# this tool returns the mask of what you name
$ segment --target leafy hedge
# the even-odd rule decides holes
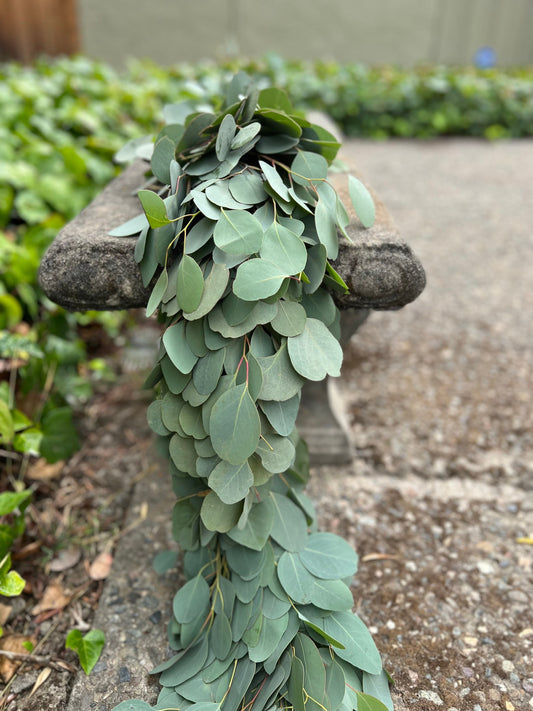
[[[36,275],[41,255],[62,225],[80,211],[118,171],[111,157],[128,139],[157,130],[156,120],[166,103],[186,100],[208,105],[231,75],[242,68],[255,76],[256,82],[285,88],[298,108],[321,108],[337,120],[347,134],[380,138],[391,136],[428,137],[439,135],[471,135],[492,138],[533,135],[533,70],[508,71],[438,68],[405,71],[391,67],[379,68],[323,62],[308,63],[288,61],[274,55],[252,62],[232,61],[224,64],[180,65],[166,70],[150,63],[134,63],[123,74],[84,57],[38,62],[30,68],[11,63],[0,65],[0,359],[4,382],[0,384],[0,398],[14,411],[13,368],[18,372],[17,395],[41,389],[55,372],[55,387],[49,388],[54,408],[71,403],[77,395],[85,397],[89,389],[85,383],[85,347],[78,337],[78,323],[97,319],[116,327],[116,320],[97,314],[73,317],[49,302],[38,289]],[[40,433],[27,423],[28,437],[24,437],[24,423],[17,414],[15,420],[0,428],[0,444],[24,451],[39,452]],[[34,417],[25,405],[25,415]]]

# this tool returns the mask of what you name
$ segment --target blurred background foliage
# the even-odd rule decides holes
[[[347,135],[381,139],[395,137],[428,139],[438,136],[474,136],[489,139],[514,138],[533,135],[533,70],[525,69],[506,70],[440,67],[425,67],[414,70],[319,61],[286,61],[275,54],[259,60],[196,64],[162,68],[150,62],[135,61],[120,73],[103,63],[80,56],[72,59],[39,60],[29,67],[12,62],[0,65],[0,449],[11,477],[33,456],[43,456],[51,462],[66,458],[79,446],[71,410],[89,399],[95,381],[113,377],[98,349],[104,341],[107,348],[124,332],[127,317],[120,313],[69,314],[50,302],[38,287],[37,272],[42,254],[64,223],[73,218],[118,171],[112,156],[130,138],[157,131],[164,104],[188,99],[209,105],[220,93],[222,84],[240,68],[262,81],[286,89],[299,109],[319,109],[331,115]]]

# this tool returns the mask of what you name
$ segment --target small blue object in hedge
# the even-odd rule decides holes
[[[486,69],[494,67],[496,64],[496,51],[492,47],[484,46],[477,50],[474,56],[474,63],[477,68],[482,69]]]

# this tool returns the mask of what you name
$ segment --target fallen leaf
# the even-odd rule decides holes
[[[396,555],[388,554],[376,553],[371,554],[367,554],[362,558],[362,562],[369,562],[379,560],[401,560],[400,556]]]
[[[49,481],[59,476],[63,469],[65,462],[61,461],[51,464],[47,463],[44,458],[40,458],[31,466],[29,468],[26,475],[29,479],[39,481]]]
[[[36,638],[20,634],[10,634],[0,639],[0,649],[9,652],[25,655],[30,655],[23,643],[31,642],[34,646],[36,643]],[[0,654],[0,676],[6,684],[13,676],[23,660],[12,660]]]
[[[43,668],[39,674],[29,695],[29,698],[44,684],[50,675],[52,670],[48,666],[47,668]]]
[[[70,548],[60,551],[57,557],[52,560],[49,566],[50,571],[55,572],[61,572],[75,566],[81,558],[81,549],[77,546],[72,546]]]
[[[506,701],[505,707],[506,709],[506,711],[515,711],[515,707],[510,701]]]
[[[93,580],[103,580],[107,578],[110,572],[113,560],[113,558],[111,554],[107,552],[102,552],[93,561],[89,569],[89,577]]]
[[[46,588],[41,599],[38,603],[32,610],[32,615],[38,615],[44,611],[55,610],[60,610],[67,606],[71,600],[71,596],[66,594],[59,580],[54,580]]]
[[[517,539],[516,542],[522,544],[524,544],[533,545],[533,536],[531,537],[522,537]]]

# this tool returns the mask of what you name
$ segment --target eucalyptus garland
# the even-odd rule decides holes
[[[165,107],[166,124],[154,141],[136,140],[120,152],[119,160],[139,156],[151,161],[152,185],[138,192],[144,213],[110,232],[116,236],[138,235],[135,252],[145,286],[153,285],[146,315],[157,313],[164,327],[157,362],[146,383],[158,387],[159,397],[148,407],[148,421],[169,464],[176,501],[172,515],[173,536],[184,553],[185,585],[175,594],[167,638],[174,655],[154,669],[163,687],[155,708],[140,699],[121,703],[114,711],[193,708],[197,711],[265,711],[290,708],[296,711],[355,711],[392,709],[388,678],[371,635],[355,612],[349,583],[357,568],[357,555],[344,539],[316,529],[314,507],[303,491],[309,476],[307,449],[295,428],[302,384],[340,374],[339,315],[331,291],[346,292],[346,285],[330,263],[338,254],[338,233],[346,235],[348,212],[328,180],[328,170],[340,145],[330,133],[295,113],[286,93],[272,87],[260,91],[241,73],[231,80],[221,111],[192,111],[189,102]],[[374,217],[372,200],[363,184],[350,176],[349,194],[362,223],[369,227]]]

